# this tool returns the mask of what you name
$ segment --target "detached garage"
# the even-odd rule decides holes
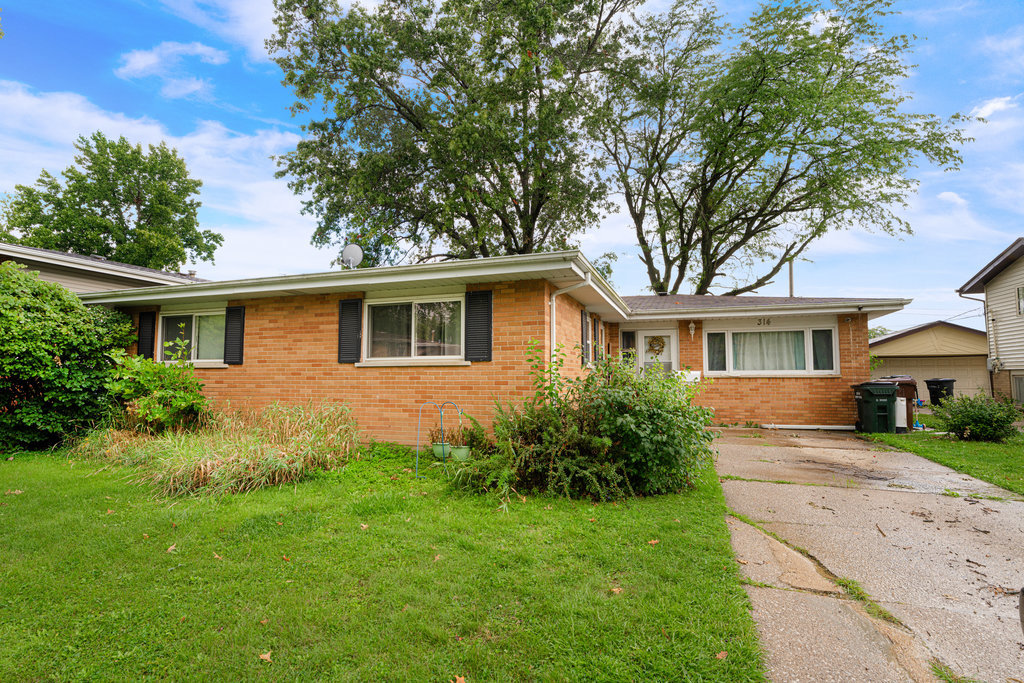
[[[928,395],[924,382],[933,378],[954,378],[955,395],[991,394],[990,376],[987,367],[988,346],[986,332],[942,321],[936,321],[879,337],[869,342],[870,353],[883,362],[871,372],[874,379],[892,375],[911,375],[918,383],[919,396],[926,399]]]

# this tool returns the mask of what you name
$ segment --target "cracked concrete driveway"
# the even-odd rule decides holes
[[[729,508],[786,542],[785,546],[739,518],[730,518],[734,547],[745,575],[773,681],[907,681],[933,680],[930,666],[937,661],[959,675],[991,682],[1024,683],[1024,638],[1018,613],[1018,593],[1024,582],[1024,503],[1018,496],[913,455],[889,450],[842,433],[727,430],[718,441],[718,467]],[[893,624],[868,614],[863,604],[851,598],[846,578],[856,581],[872,599],[900,622]],[[793,547],[804,549],[811,560],[794,551]]]

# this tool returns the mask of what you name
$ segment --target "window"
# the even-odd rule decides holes
[[[800,329],[792,330],[709,332],[705,336],[705,367],[707,372],[744,374],[829,373],[836,370],[835,335],[833,329]]]
[[[1024,287],[1018,287],[1017,290],[1017,301],[1018,315],[1024,315]]]
[[[453,300],[376,304],[368,304],[368,357],[372,359],[391,358],[413,358],[462,357],[463,343],[462,300]]]
[[[225,313],[203,313],[166,315],[161,317],[160,357],[167,362],[174,357],[180,345],[184,345],[188,361],[222,361],[224,357],[225,327]]]

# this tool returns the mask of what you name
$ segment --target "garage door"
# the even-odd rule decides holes
[[[972,395],[980,393],[990,396],[990,387],[989,374],[986,368],[986,358],[982,356],[957,356],[953,357],[885,357],[881,366],[872,371],[872,377],[876,379],[888,375],[898,375],[903,374],[912,376],[918,383],[919,396],[927,402],[928,394],[925,380],[935,378],[952,378],[956,380],[954,387],[956,395]]]

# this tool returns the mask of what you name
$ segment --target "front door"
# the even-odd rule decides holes
[[[640,360],[640,368],[649,369],[658,366],[666,373],[671,373],[675,368],[676,363],[675,336],[668,330],[639,330],[637,334],[638,341],[637,354]]]

